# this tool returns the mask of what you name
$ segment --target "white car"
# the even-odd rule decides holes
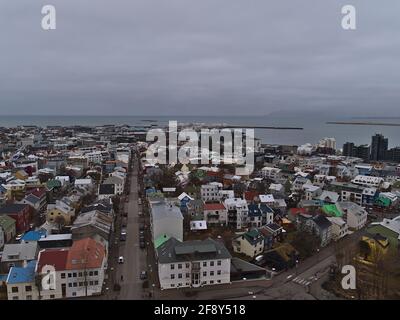
[[[119,264],[123,264],[124,262],[124,258],[125,257],[121,256],[118,258],[118,262]]]

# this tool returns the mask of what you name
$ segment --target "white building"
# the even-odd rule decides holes
[[[280,178],[282,169],[271,167],[265,167],[261,169],[261,173],[264,178],[268,178],[272,180],[275,180]]]
[[[357,175],[352,181],[352,183],[359,185],[368,187],[372,187],[379,188],[384,181],[384,179],[380,177],[367,176],[363,175]]]
[[[241,229],[245,226],[247,225],[248,213],[248,208],[247,201],[243,199],[239,198],[227,198],[229,199],[225,199],[224,204],[228,211],[228,222],[232,225],[237,229]]]
[[[226,209],[224,204],[222,203],[205,203],[204,206],[204,218],[207,222],[208,225],[217,225],[222,226],[222,225],[226,226],[228,221],[227,214],[227,209]]]
[[[336,241],[344,237],[348,234],[348,227],[347,223],[341,218],[339,217],[327,217],[327,219],[331,222],[332,226],[332,238],[335,242]]]
[[[35,271],[37,260],[32,260],[24,266],[20,267],[13,267],[10,269],[6,280],[8,300],[39,300],[39,292],[35,282]]]
[[[336,142],[335,138],[328,138],[326,137],[322,139],[319,142],[318,146],[321,148],[327,148],[336,150]]]
[[[222,243],[211,239],[180,242],[174,238],[173,237],[157,248],[158,267],[158,271],[161,289],[167,289],[189,287],[195,288],[209,285],[226,284],[230,283],[230,277],[231,255]]]
[[[201,197],[204,202],[220,201],[221,199],[221,195],[219,191],[220,191],[221,187],[219,184],[211,184],[213,183],[209,184],[203,185],[201,187]]]
[[[366,225],[367,221],[367,212],[359,205],[355,203],[351,202],[338,202],[337,206],[344,214],[348,227],[352,229],[357,230],[361,229]]]

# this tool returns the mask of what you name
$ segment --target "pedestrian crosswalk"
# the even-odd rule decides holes
[[[298,284],[303,286],[307,286],[311,284],[311,281],[304,279],[300,277],[297,277],[292,280],[292,281]]]

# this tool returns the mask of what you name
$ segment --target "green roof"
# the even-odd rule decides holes
[[[379,196],[375,203],[376,203],[385,207],[387,207],[391,205],[391,200],[385,197]]]
[[[322,211],[326,214],[330,216],[338,217],[342,217],[343,214],[342,213],[336,206],[337,205],[331,204],[327,204],[329,205],[325,205],[322,207]]]
[[[4,229],[2,230],[8,231],[9,229],[9,228],[13,227],[14,224],[15,226],[16,221],[12,218],[6,215],[0,215],[0,226]]]
[[[53,179],[51,180],[49,180],[46,184],[48,190],[50,190],[55,187],[60,187],[62,186],[61,181]]]
[[[154,243],[155,249],[156,249],[162,245],[171,238],[169,237],[171,236],[169,236],[165,234],[160,236],[156,239],[155,239]]]

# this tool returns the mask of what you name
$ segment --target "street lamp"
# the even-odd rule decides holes
[[[152,297],[154,300],[154,295],[155,285],[153,282],[152,287]]]

